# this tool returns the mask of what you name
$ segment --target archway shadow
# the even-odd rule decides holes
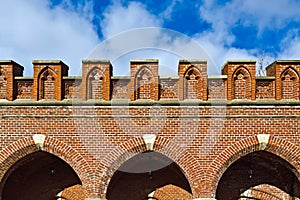
[[[109,200],[115,200],[124,199],[139,200],[148,199],[148,195],[153,191],[158,188],[171,184],[175,185],[191,193],[191,188],[188,181],[186,177],[178,165],[173,161],[169,158],[159,153],[155,152],[148,151],[148,152],[141,153],[124,162],[113,175],[108,186],[107,194],[106,198]]]
[[[265,151],[256,151],[242,157],[229,166],[222,176],[218,184],[216,195],[218,200],[235,200],[239,198],[240,194],[252,187],[262,184],[268,184],[276,187],[280,189],[288,194],[292,197],[300,197],[300,183],[295,173],[298,171],[289,163],[275,154]]]
[[[9,200],[21,199],[24,200],[37,200],[35,199],[43,200],[56,199],[56,195],[65,188],[72,186],[72,185],[81,184],[81,181],[78,176],[75,172],[66,162],[54,155],[50,153],[43,151],[37,151],[27,155],[19,160],[11,166],[4,176],[0,185],[3,188],[2,193],[2,199]]]

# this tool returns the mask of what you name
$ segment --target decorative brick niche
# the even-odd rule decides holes
[[[275,99],[277,100],[286,99],[290,99],[299,100],[299,79],[300,65],[300,61],[298,60],[278,60],[273,63],[267,67],[267,76],[275,76],[275,88],[276,86],[275,95]]]
[[[130,98],[132,101],[140,99],[155,100],[159,100],[159,86],[158,65],[158,60],[154,59],[148,59],[146,60],[132,60],[130,63],[131,74],[129,90],[130,92]]]
[[[82,78],[81,89],[82,99],[85,100],[91,99],[104,100],[108,101],[111,100],[111,86],[112,66],[109,60],[83,60],[82,63]]]
[[[234,61],[227,61],[227,63],[223,66],[222,70],[222,74],[227,76],[227,96],[228,100],[240,99],[244,99],[255,100],[256,96],[256,80],[255,76],[256,70],[256,61],[252,60],[238,60]]]
[[[207,90],[207,61],[201,60],[180,60],[179,63],[178,67],[179,81],[179,98],[180,100],[191,99],[197,99],[205,101],[208,97]]]
[[[36,100],[43,100],[41,99],[50,100],[57,100],[59,101],[63,99],[62,86],[62,80],[63,76],[68,76],[68,71],[69,67],[61,61],[59,60],[35,60],[32,62],[34,66],[33,89],[33,99]]]

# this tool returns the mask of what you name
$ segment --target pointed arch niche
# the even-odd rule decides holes
[[[109,60],[83,60],[82,63],[82,80],[83,80],[80,86],[81,90],[81,95],[83,100],[94,99],[99,100],[103,100],[107,101],[111,99],[111,86],[112,66]]]
[[[138,71],[138,72],[136,76],[135,83],[136,93],[135,91],[136,99],[152,99],[154,98],[153,94],[152,89],[155,85],[155,81],[154,76],[150,69],[148,67],[144,66]]]
[[[39,79],[39,99],[56,99],[55,94],[55,82],[57,78],[57,74],[51,68],[47,66],[41,73]]]
[[[232,90],[233,99],[251,99],[251,90],[252,92],[251,83],[251,76],[249,72],[245,67],[241,66],[240,67],[236,69],[237,70],[233,73],[233,77],[232,80],[233,80],[232,84],[233,92]]]
[[[86,87],[87,93],[87,99],[102,99],[103,93],[103,83],[105,78],[104,75],[103,71],[99,68],[98,67],[94,67],[88,74],[87,79],[87,89]]]
[[[202,99],[203,97],[203,89],[201,86],[203,83],[202,76],[200,72],[195,66],[191,66],[187,71],[184,76],[184,98],[187,99]]]
[[[207,61],[203,60],[180,60],[179,63],[178,67],[179,79],[179,98],[180,100],[191,99],[207,100],[208,96],[207,95]]]
[[[280,77],[281,83],[281,90],[280,88],[281,95],[281,99],[294,99],[299,100],[299,76],[297,72],[291,67],[289,67],[283,71]]]
[[[152,100],[156,101],[159,100],[159,86],[158,65],[158,60],[156,59],[147,59],[145,60],[131,60],[130,63],[130,70],[131,72],[129,88],[130,100],[132,101],[141,99],[146,100]]]

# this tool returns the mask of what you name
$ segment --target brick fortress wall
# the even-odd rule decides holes
[[[112,66],[108,60],[82,60],[82,77],[68,77],[68,66],[61,61],[45,60],[33,60],[34,73],[33,77],[23,77],[23,67],[13,61],[0,61],[0,118],[1,122],[0,141],[0,178],[2,178],[9,168],[21,158],[40,149],[51,153],[63,159],[75,170],[82,182],[82,190],[88,198],[106,198],[106,190],[113,173],[127,160],[136,154],[146,151],[146,145],[143,139],[144,134],[156,134],[153,150],[168,156],[181,167],[191,186],[193,198],[214,198],[218,182],[225,171],[235,160],[249,153],[259,150],[265,150],[280,156],[287,161],[299,171],[300,151],[299,146],[299,83],[300,61],[283,60],[275,62],[267,67],[267,76],[259,77],[255,76],[255,61],[250,60],[240,61],[229,61],[222,67],[222,75],[207,76],[207,62],[200,60],[179,60],[177,77],[160,77],[158,73],[158,60],[135,60],[130,63],[131,74],[127,77],[113,76]],[[264,135],[268,135],[267,139],[262,140]],[[41,138],[38,143],[35,138]]]

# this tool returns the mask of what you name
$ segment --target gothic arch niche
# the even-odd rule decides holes
[[[191,194],[191,189],[188,181],[184,174],[180,168],[177,164],[167,157],[159,153],[150,151],[138,154],[123,163],[114,174],[111,179],[108,186],[106,198],[109,200],[118,200],[122,199],[139,200],[148,199],[149,194],[161,187],[171,184],[180,188]]]
[[[293,68],[289,67],[282,73],[280,78],[281,82],[281,98],[284,99],[294,99],[299,100],[299,77],[297,73]]]
[[[7,81],[6,72],[0,65],[0,99],[6,99],[7,97]]]
[[[55,83],[57,75],[56,74],[50,67],[46,67],[41,73],[40,75],[39,82],[40,82],[39,87],[39,99],[56,99],[55,94]]]
[[[246,67],[241,66],[240,67],[236,69],[236,70],[233,74],[233,83],[232,87],[233,89],[232,96],[233,94],[233,99],[251,99],[251,78],[250,74],[247,69],[244,68]]]
[[[197,68],[193,66],[192,65],[187,71],[184,76],[184,98],[187,99],[202,99],[203,95],[202,87],[201,86],[202,82],[202,78],[201,74]]]
[[[234,200],[238,199],[242,196],[247,199],[252,197],[245,197],[246,191],[262,184],[267,184],[275,187],[285,192],[291,197],[300,197],[300,183],[298,177],[299,175],[296,169],[289,163],[280,157],[272,153],[265,151],[256,151],[242,157],[229,166],[220,179],[218,185],[216,195],[217,200]]]
[[[86,87],[87,93],[87,99],[102,99],[103,91],[104,74],[102,70],[100,68],[96,67],[94,67],[89,73],[87,77],[87,89]]]
[[[22,198],[22,200],[33,200],[37,199],[41,200],[58,199],[57,196],[64,189],[77,184],[82,184],[79,178],[75,172],[67,163],[56,156],[47,152],[43,151],[37,151],[26,156],[17,161],[7,172],[2,180],[6,180],[0,184],[3,188],[1,198],[7,200],[13,200]]]
[[[152,72],[148,67],[144,66],[138,72],[136,76],[136,81],[135,79],[136,84],[135,87],[136,99],[153,99],[154,97],[154,92],[152,92],[153,88],[154,88],[155,80],[154,76]]]

